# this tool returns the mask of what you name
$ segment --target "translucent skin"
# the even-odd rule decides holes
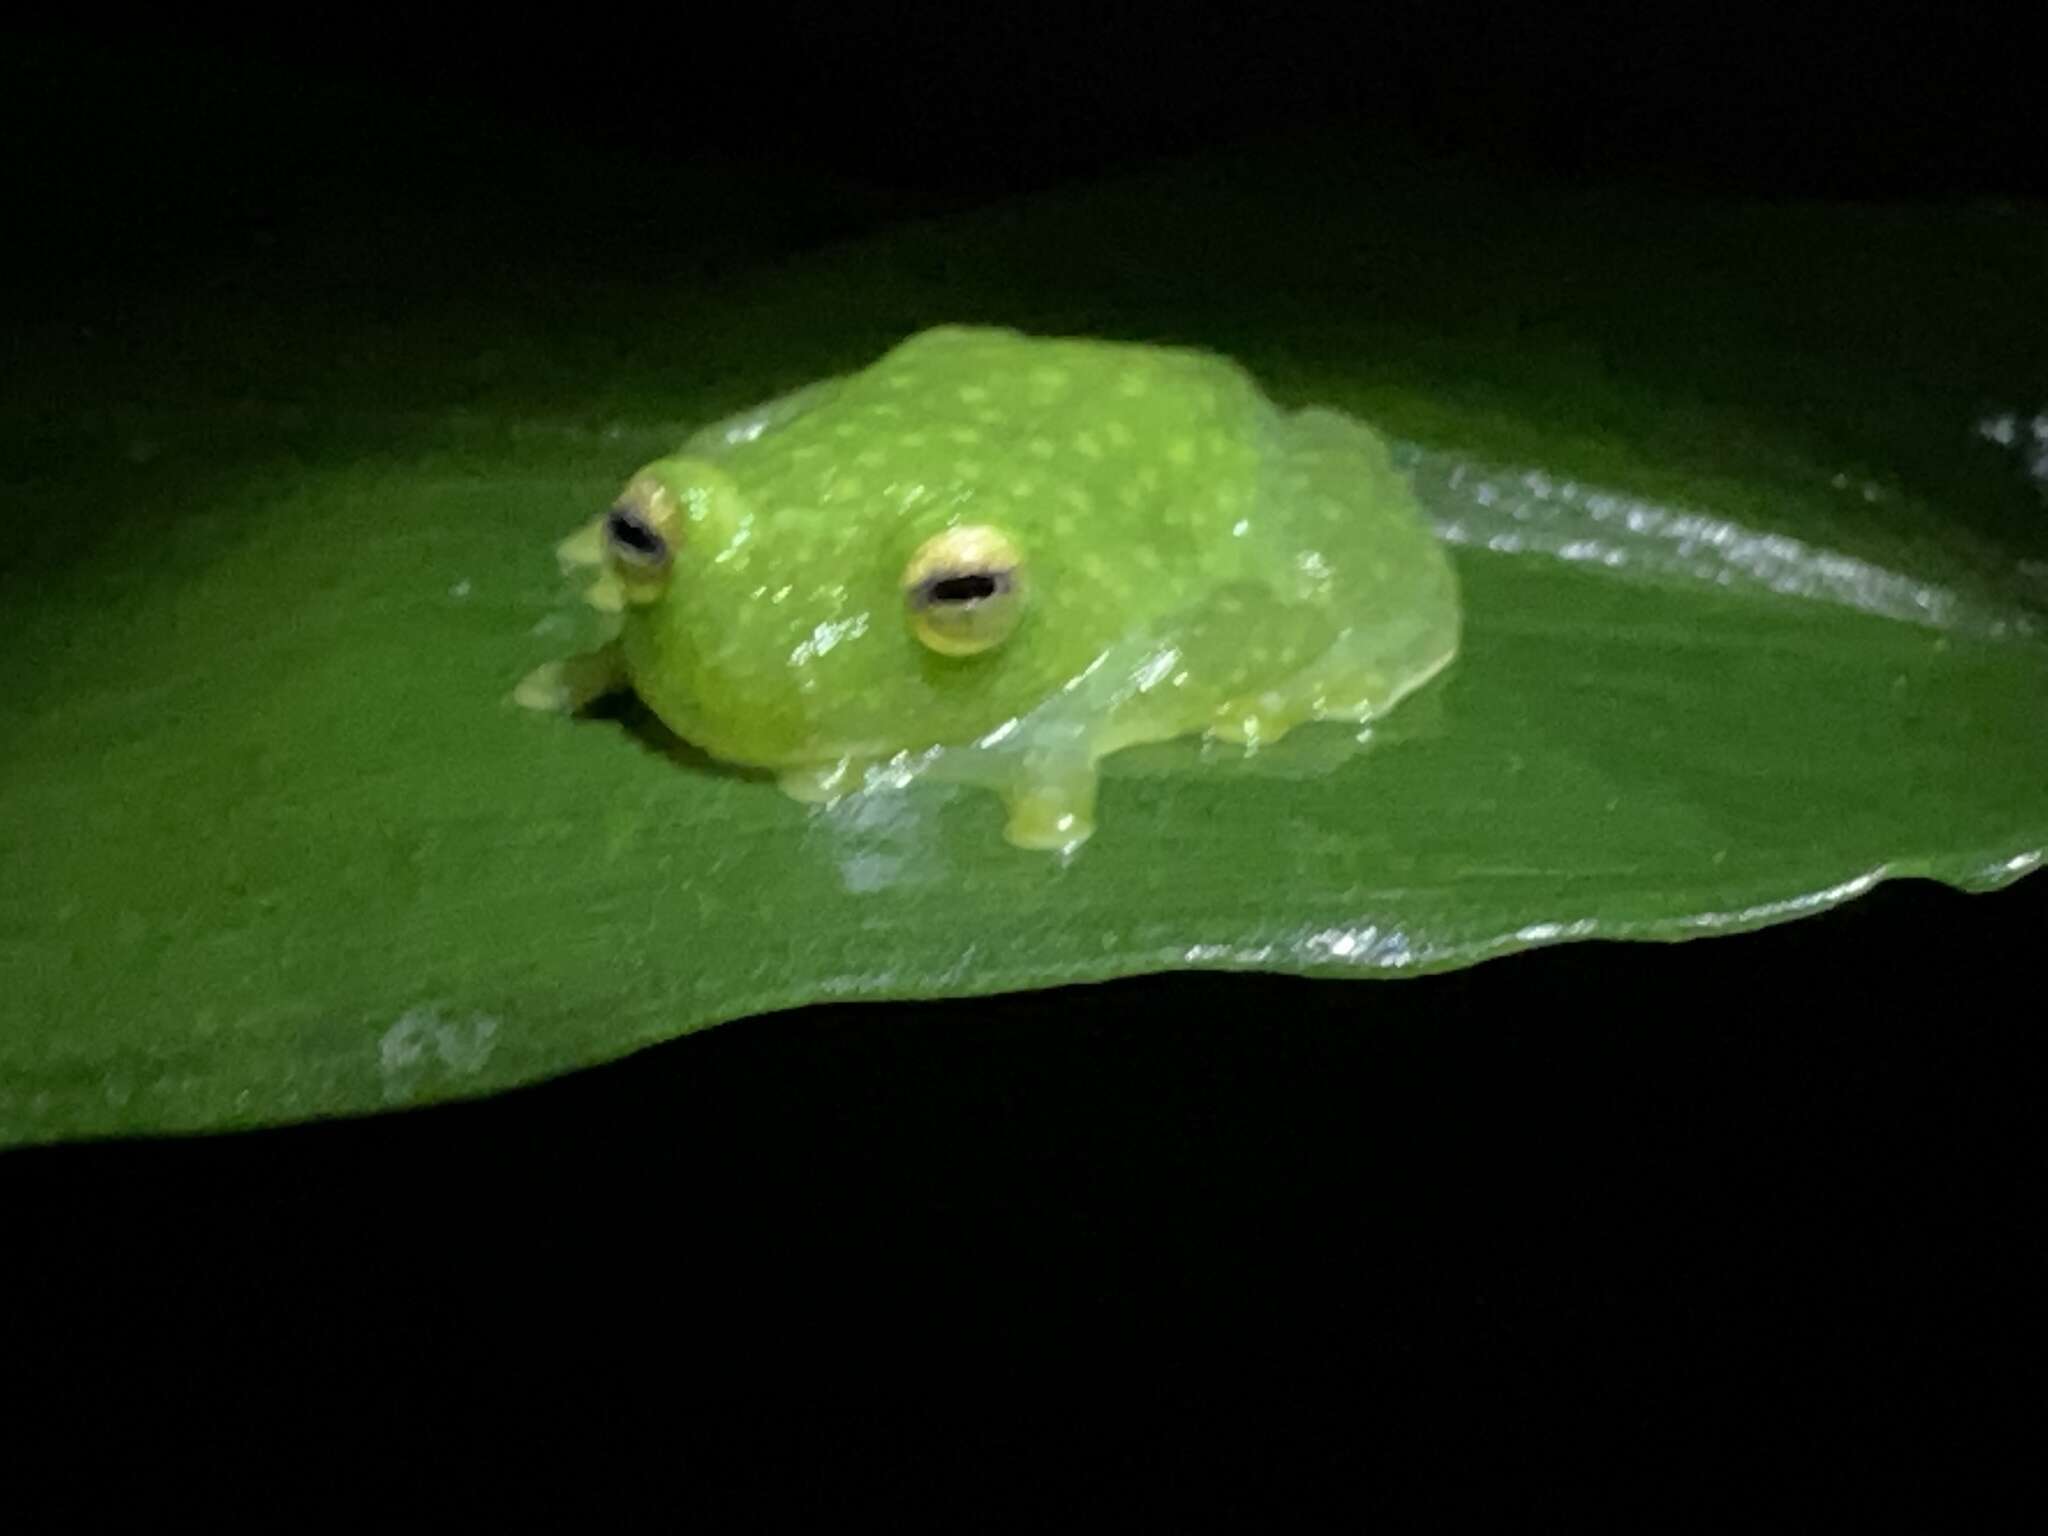
[[[991,328],[944,327],[915,335],[866,368],[705,430],[635,480],[668,493],[676,510],[673,564],[657,581],[625,571],[618,663],[633,689],[676,733],[719,759],[777,770],[792,793],[815,799],[857,787],[876,764],[989,784],[1009,802],[1011,842],[1070,849],[1091,830],[1096,760],[1122,746],[1197,733],[1258,745],[1309,719],[1367,720],[1435,673],[1456,653],[1460,620],[1453,572],[1374,432],[1330,411],[1281,412],[1234,363],[1200,351],[1038,337]],[[983,654],[945,657],[921,645],[907,622],[903,570],[924,540],[963,523],[1000,528],[1023,554],[1025,611],[1013,634]]]

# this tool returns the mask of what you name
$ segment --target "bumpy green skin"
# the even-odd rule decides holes
[[[1234,363],[1200,352],[949,326],[914,336],[864,370],[702,433],[648,471],[673,491],[689,518],[663,591],[625,609],[621,649],[631,686],[678,734],[719,758],[781,770],[792,793],[857,782],[860,766],[942,745],[951,775],[992,784],[1010,800],[1013,842],[1069,847],[1089,830],[1095,759],[1126,744],[1199,732],[1259,744],[1310,718],[1369,719],[1450,661],[1459,640],[1453,573],[1376,435],[1332,412],[1282,413]],[[961,523],[996,525],[1021,549],[1028,586],[1024,618],[1006,642],[978,656],[944,657],[923,647],[907,626],[901,573],[923,540]]]

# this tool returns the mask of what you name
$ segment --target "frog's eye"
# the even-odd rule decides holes
[[[608,511],[603,524],[605,545],[609,553],[628,569],[656,571],[665,567],[673,556],[670,544],[648,516],[629,502],[620,502]]]
[[[1015,628],[1024,611],[1025,588],[1022,556],[1007,534],[988,526],[962,526],[949,529],[926,541],[912,557],[902,576],[907,618],[914,635],[925,647],[944,655],[963,656],[985,651],[1001,643]]]

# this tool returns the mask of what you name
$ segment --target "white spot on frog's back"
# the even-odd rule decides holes
[[[452,1018],[437,1006],[429,1005],[409,1010],[384,1032],[378,1042],[377,1064],[386,1102],[402,1102],[415,1096],[419,1089],[435,1077],[471,1078],[484,1070],[494,1050],[501,1026],[496,1018],[481,1014]]]

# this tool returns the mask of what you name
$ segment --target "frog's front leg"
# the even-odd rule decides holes
[[[566,577],[581,571],[601,567],[603,563],[603,514],[588,519],[573,533],[559,542],[555,551],[559,566]]]
[[[777,784],[785,794],[802,803],[812,805],[828,805],[863,787],[864,777],[861,765],[849,758],[830,763],[804,765],[781,770],[777,775]]]
[[[996,788],[1006,807],[1005,839],[1015,846],[1035,851],[1071,852],[1093,833],[1097,778],[1093,757],[1079,748],[1029,754],[1005,768],[992,769],[971,756],[939,770],[935,777]],[[905,784],[874,786],[868,781],[868,763],[853,758],[831,763],[804,765],[778,771],[777,786],[790,797],[807,805],[828,806],[857,793],[904,793]]]
[[[1094,831],[1098,777],[1094,755],[1076,748],[1053,753],[1035,753],[1026,756],[1002,791],[1008,817],[1004,836],[1012,845],[1029,850],[1068,853],[1079,847]]]
[[[543,712],[577,714],[601,698],[626,688],[628,679],[620,645],[615,640],[596,649],[541,666],[526,676],[518,685],[512,696],[514,703]]]

